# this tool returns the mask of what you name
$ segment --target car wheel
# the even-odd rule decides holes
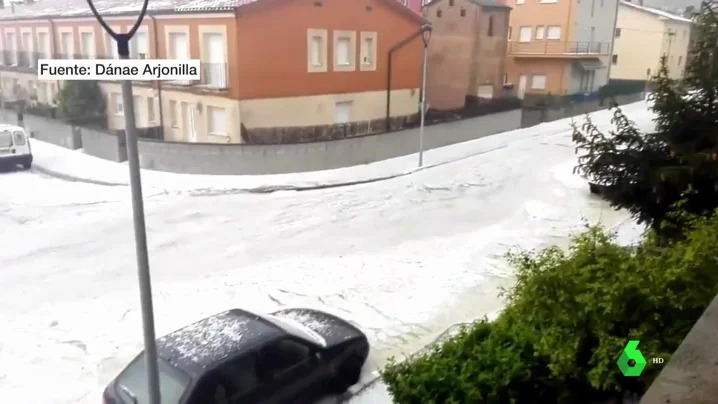
[[[363,360],[357,356],[352,356],[340,368],[337,375],[330,386],[333,393],[338,394],[344,393],[348,388],[356,384],[360,379]]]

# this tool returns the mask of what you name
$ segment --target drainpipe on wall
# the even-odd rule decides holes
[[[162,95],[162,90],[161,81],[158,80],[156,83],[158,95],[159,112],[160,126],[160,133],[163,141],[165,139],[164,132],[163,102]],[[147,14],[153,22],[154,39],[155,47],[155,55],[157,56],[159,53],[159,45],[158,34],[157,19],[151,14]]]
[[[392,77],[392,57],[394,52],[402,48],[418,37],[423,35],[423,31],[420,29],[409,37],[403,40],[392,47],[388,52],[387,86],[386,95],[386,117],[385,130],[388,132],[390,129],[390,105],[391,99]]]
[[[613,29],[611,35],[612,38],[610,43],[609,52],[608,64],[606,84],[610,81],[610,74],[612,65],[612,61],[613,49],[615,44],[615,40],[617,24],[618,13],[620,6],[620,0],[617,0],[616,12],[614,16]]]
[[[50,58],[54,57],[56,46],[56,30],[55,23],[52,19],[48,19],[51,28],[50,33],[50,42],[51,47],[50,52]],[[58,93],[61,89],[60,82],[58,79],[56,82]],[[57,104],[56,99],[57,101],[57,94],[53,98],[53,104]],[[53,105],[56,107],[58,105]]]

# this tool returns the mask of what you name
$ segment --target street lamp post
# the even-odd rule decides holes
[[[424,45],[423,60],[422,85],[421,84],[420,119],[419,142],[419,159],[418,166],[423,167],[423,141],[426,107],[426,81],[427,63],[428,45],[431,37],[432,31],[431,25],[427,24],[421,27],[422,39]]]
[[[144,209],[138,151],[137,132],[135,117],[133,91],[131,79],[122,80],[121,87],[124,110],[126,142],[132,202],[139,289],[142,317],[145,364],[148,398],[149,404],[161,404],[161,398],[159,377],[157,348],[156,343],[149,262]],[[143,0],[143,5],[137,20],[128,33],[117,33],[113,31],[99,14],[92,0],[87,0],[88,5],[102,28],[116,41],[119,59],[130,60],[130,40],[141,25],[148,6],[148,0]]]

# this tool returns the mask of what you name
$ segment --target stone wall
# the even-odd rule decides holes
[[[528,106],[524,106],[524,110],[522,116],[522,127],[527,127],[546,122],[551,122],[557,120],[592,112],[599,110],[608,108],[614,100],[620,105],[630,104],[645,98],[645,93],[629,94],[619,95],[602,101],[597,99],[592,99],[585,102],[575,103],[564,105],[540,106],[536,105]]]
[[[716,297],[702,315],[685,338],[641,400],[640,404],[713,404],[718,402],[718,344],[715,337],[718,332],[718,297]]]
[[[214,174],[271,174],[325,170],[370,163],[418,152],[419,128],[389,133],[322,142],[276,145],[211,144],[162,142],[143,139],[139,140],[140,163],[143,168],[183,173]],[[424,133],[424,150],[432,149],[520,128],[521,109],[509,111],[426,127]]]
[[[84,153],[97,157],[117,162],[123,162],[127,160],[126,146],[124,132],[118,135],[91,129],[82,128],[80,131],[82,139],[82,144]]]

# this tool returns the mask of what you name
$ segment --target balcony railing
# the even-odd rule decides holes
[[[509,43],[509,54],[516,56],[555,56],[562,57],[601,56],[608,55],[610,51],[610,43],[606,42],[560,42],[547,40],[549,41],[515,42],[513,41]]]
[[[206,88],[215,89],[228,89],[228,71],[226,63],[213,63],[203,62],[201,64],[200,81],[200,85]]]

